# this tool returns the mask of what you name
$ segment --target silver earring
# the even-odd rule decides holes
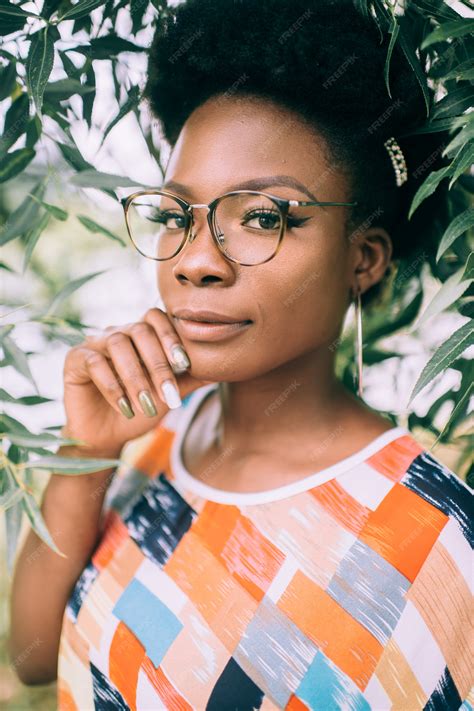
[[[362,317],[361,294],[359,285],[357,285],[355,299],[354,298],[356,327],[355,332],[355,347],[354,349],[355,353],[356,365],[354,369],[354,387],[357,382],[357,393],[360,398],[362,398],[363,386],[363,378],[362,371],[363,367],[362,348]]]

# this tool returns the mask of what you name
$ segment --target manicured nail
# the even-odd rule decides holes
[[[118,399],[118,404],[121,411],[124,415],[126,417],[129,419],[134,417],[134,413],[132,409],[131,405],[129,401],[126,397],[123,396]]]
[[[161,385],[161,389],[166,403],[170,409],[179,408],[182,404],[182,402],[178,391],[173,381],[169,380],[165,380]]]
[[[150,392],[146,390],[143,390],[137,395],[145,415],[152,417],[157,415],[157,411],[152,398]]]
[[[183,347],[177,344],[172,347],[171,352],[171,357],[174,365],[180,370],[186,370],[190,365],[190,361]]]

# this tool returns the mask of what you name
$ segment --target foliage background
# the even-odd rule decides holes
[[[0,503],[2,507],[0,614],[0,699],[7,709],[54,709],[55,684],[40,688],[22,687],[8,664],[4,644],[8,626],[8,587],[14,556],[30,521],[46,543],[55,546],[42,522],[38,505],[50,471],[60,471],[64,463],[54,456],[63,422],[61,370],[66,350],[93,329],[134,320],[158,298],[152,264],[141,259],[128,243],[119,198],[137,188],[159,185],[168,150],[140,98],[146,67],[145,52],[156,24],[174,3],[157,0],[103,0],[15,2],[0,0],[2,40],[0,47],[0,226],[2,298],[0,392],[2,402]],[[452,198],[448,223],[440,226],[440,246],[435,263],[398,263],[385,301],[364,315],[364,365],[364,399],[395,422],[406,426],[462,479],[472,479],[472,392],[473,228],[473,69],[474,44],[472,11],[464,0],[450,4],[437,0],[398,3],[387,0],[354,0],[396,42],[400,42],[415,72],[426,66],[438,96],[434,106],[427,106],[426,131],[451,130],[452,139],[445,151],[452,162],[442,173],[427,172],[411,210],[443,180],[449,180]],[[353,389],[354,327],[349,315],[336,362],[340,377]],[[78,461],[75,472],[85,471],[85,464]],[[127,462],[126,446],[121,459]]]

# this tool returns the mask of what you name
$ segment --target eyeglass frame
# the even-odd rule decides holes
[[[354,206],[359,202],[335,202],[305,201],[281,198],[262,191],[245,189],[229,191],[217,197],[207,204],[191,204],[182,198],[168,191],[159,189],[137,191],[119,200],[123,207],[125,220],[129,237],[137,251],[146,258],[156,261],[168,261],[178,255],[184,248],[187,243],[192,243],[197,236],[192,234],[192,228],[195,224],[193,209],[197,207],[202,208],[207,208],[207,220],[213,241],[226,259],[242,266],[256,266],[266,263],[275,257],[280,249],[287,227],[288,210],[290,206]],[[215,210],[222,199],[235,194],[250,194],[261,195],[271,200],[277,207],[281,216],[280,225],[280,231],[276,248],[273,254],[265,260],[250,264],[243,263],[227,254],[216,233],[214,227]],[[170,257],[163,258],[153,257],[143,253],[138,247],[133,239],[128,219],[129,207],[135,197],[150,194],[157,194],[172,198],[182,207],[186,218],[189,218],[185,227],[185,234],[181,243],[176,252]]]

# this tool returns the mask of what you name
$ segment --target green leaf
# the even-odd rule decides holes
[[[463,86],[450,91],[439,101],[435,104],[431,115],[432,119],[439,119],[440,117],[451,116],[456,116],[468,109],[474,104],[474,90],[469,86]]]
[[[60,143],[62,142],[57,141],[56,144],[60,150],[65,159],[75,170],[80,171],[88,169],[93,170],[93,166],[85,160],[76,146]]]
[[[451,163],[451,169],[453,174],[449,183],[449,189],[450,189],[459,176],[469,169],[474,162],[474,142],[468,142],[461,148]]]
[[[24,493],[24,497],[21,503],[26,514],[31,524],[33,529],[41,539],[62,557],[66,558],[67,556],[59,550],[51,536],[50,532],[47,528],[40,510],[36,501],[32,495],[26,491]]]
[[[14,505],[23,498],[23,491],[21,488],[9,474],[5,468],[0,468],[0,481],[4,481],[5,485],[3,490],[0,494],[0,509],[5,510]]]
[[[59,437],[49,433],[35,434],[30,434],[26,435],[19,433],[8,433],[6,436],[11,442],[22,447],[28,448],[33,447],[55,445],[74,445],[78,443],[84,445],[88,443],[81,440]]]
[[[474,208],[469,208],[454,218],[449,225],[442,237],[440,242],[436,256],[436,262],[438,262],[440,258],[447,250],[457,238],[474,225]]]
[[[423,49],[434,43],[463,36],[474,32],[474,22],[467,19],[465,20],[455,20],[450,22],[446,22],[440,25],[426,37],[422,43],[420,48]]]
[[[68,212],[54,205],[44,202],[46,201],[40,200],[42,205],[54,218],[60,221],[66,221],[68,218]]]
[[[42,124],[39,117],[36,113],[28,123],[26,131],[26,147],[33,148],[39,139],[42,133]]]
[[[95,459],[67,457],[56,456],[52,455],[25,462],[22,466],[27,469],[46,469],[63,474],[68,474],[72,475],[96,472],[124,464],[122,459],[103,459],[99,458]]]
[[[446,166],[438,170],[432,171],[418,189],[413,198],[408,215],[408,219],[410,219],[415,211],[423,201],[423,200],[434,192],[443,178],[447,177],[450,173],[451,166]]]
[[[10,97],[15,88],[16,84],[16,63],[13,61],[9,61],[11,62],[4,67],[0,67],[0,101],[8,97]]]
[[[114,34],[109,34],[96,38],[92,38],[89,45],[79,45],[74,47],[74,51],[83,53],[95,59],[110,59],[123,52],[129,51],[136,52],[145,52],[147,47],[137,45],[130,41]]]
[[[65,78],[47,84],[44,93],[44,98],[50,102],[55,100],[58,101],[67,99],[76,94],[83,95],[94,91],[94,87],[83,84],[78,79]]]
[[[18,501],[14,506],[8,508],[5,512],[6,538],[7,548],[7,566],[10,577],[13,572],[14,563],[16,550],[20,533],[23,510],[22,501]]]
[[[23,171],[35,156],[35,150],[31,148],[22,148],[5,155],[0,161],[0,183],[5,182]]]
[[[0,402],[8,402],[16,404],[22,404],[30,406],[30,405],[41,404],[48,402],[54,402],[53,399],[40,396],[24,396],[17,398],[14,397],[1,387],[0,390]]]
[[[6,112],[3,132],[0,138],[0,153],[5,153],[17,140],[25,131],[29,118],[29,104],[28,95],[24,92],[17,97]]]
[[[22,272],[24,275],[29,264],[33,250],[37,243],[42,233],[50,221],[50,216],[48,213],[44,213],[35,223],[25,237],[25,242],[26,242],[23,261]]]
[[[93,220],[83,215],[77,215],[77,219],[92,233],[102,233],[107,237],[111,239],[119,242],[122,246],[126,246],[127,243],[118,236],[113,233]]]
[[[104,141],[111,129],[127,114],[136,106],[138,105],[140,98],[140,87],[136,85],[130,88],[129,94],[127,99],[115,117],[109,124],[106,128],[102,136],[101,142],[98,150],[101,148]]]
[[[462,277],[463,280],[472,279],[474,278],[474,252],[471,252],[466,263],[464,273]]]
[[[458,401],[453,409],[449,418],[445,425],[433,444],[431,446],[432,450],[441,438],[442,439],[444,435],[456,422],[458,418],[467,405],[474,386],[473,385],[472,380]]]
[[[43,315],[45,316],[49,316],[56,310],[60,303],[70,296],[75,291],[83,285],[95,277],[105,273],[105,269],[101,271],[95,272],[69,282],[63,287],[53,300],[47,310]]]
[[[410,331],[416,330],[428,320],[432,318],[448,308],[466,291],[473,279],[469,280],[464,278],[465,266],[463,265],[460,269],[453,274],[447,279],[428,305],[423,313],[416,323],[411,327]]]
[[[138,185],[137,182],[126,177],[113,174],[105,173],[94,170],[82,170],[70,179],[70,183],[79,187],[102,188],[114,189],[118,187],[134,187]],[[151,186],[142,186],[145,187],[153,187]]]
[[[2,340],[2,346],[6,355],[11,359],[11,364],[16,370],[33,384],[37,393],[39,394],[38,388],[34,380],[28,364],[27,358],[22,350],[17,345],[10,336],[4,336]]]
[[[473,342],[474,322],[470,320],[454,332],[450,338],[441,345],[430,359],[423,369],[416,383],[406,407],[409,407],[412,401],[417,394],[438,375],[449,367]]]
[[[54,41],[52,33],[48,31],[50,26],[47,25],[44,29],[42,29],[32,36],[27,58],[25,65],[26,71],[26,79],[29,92],[33,98],[37,113],[41,116],[41,112],[43,101],[43,94],[53,66],[54,60]]]
[[[391,58],[392,54],[400,28],[398,24],[397,20],[395,16],[393,16],[389,30],[391,36],[384,66],[384,77],[387,90],[389,97],[393,98],[390,91],[389,80],[389,70]]]
[[[69,8],[62,15],[58,15],[59,21],[75,19],[88,15],[95,9],[100,6],[104,4],[106,0],[79,0],[74,6]]]
[[[28,17],[31,16],[38,18],[38,15],[24,10],[8,0],[0,0],[0,35],[5,36],[11,33],[16,32],[24,28]]]

